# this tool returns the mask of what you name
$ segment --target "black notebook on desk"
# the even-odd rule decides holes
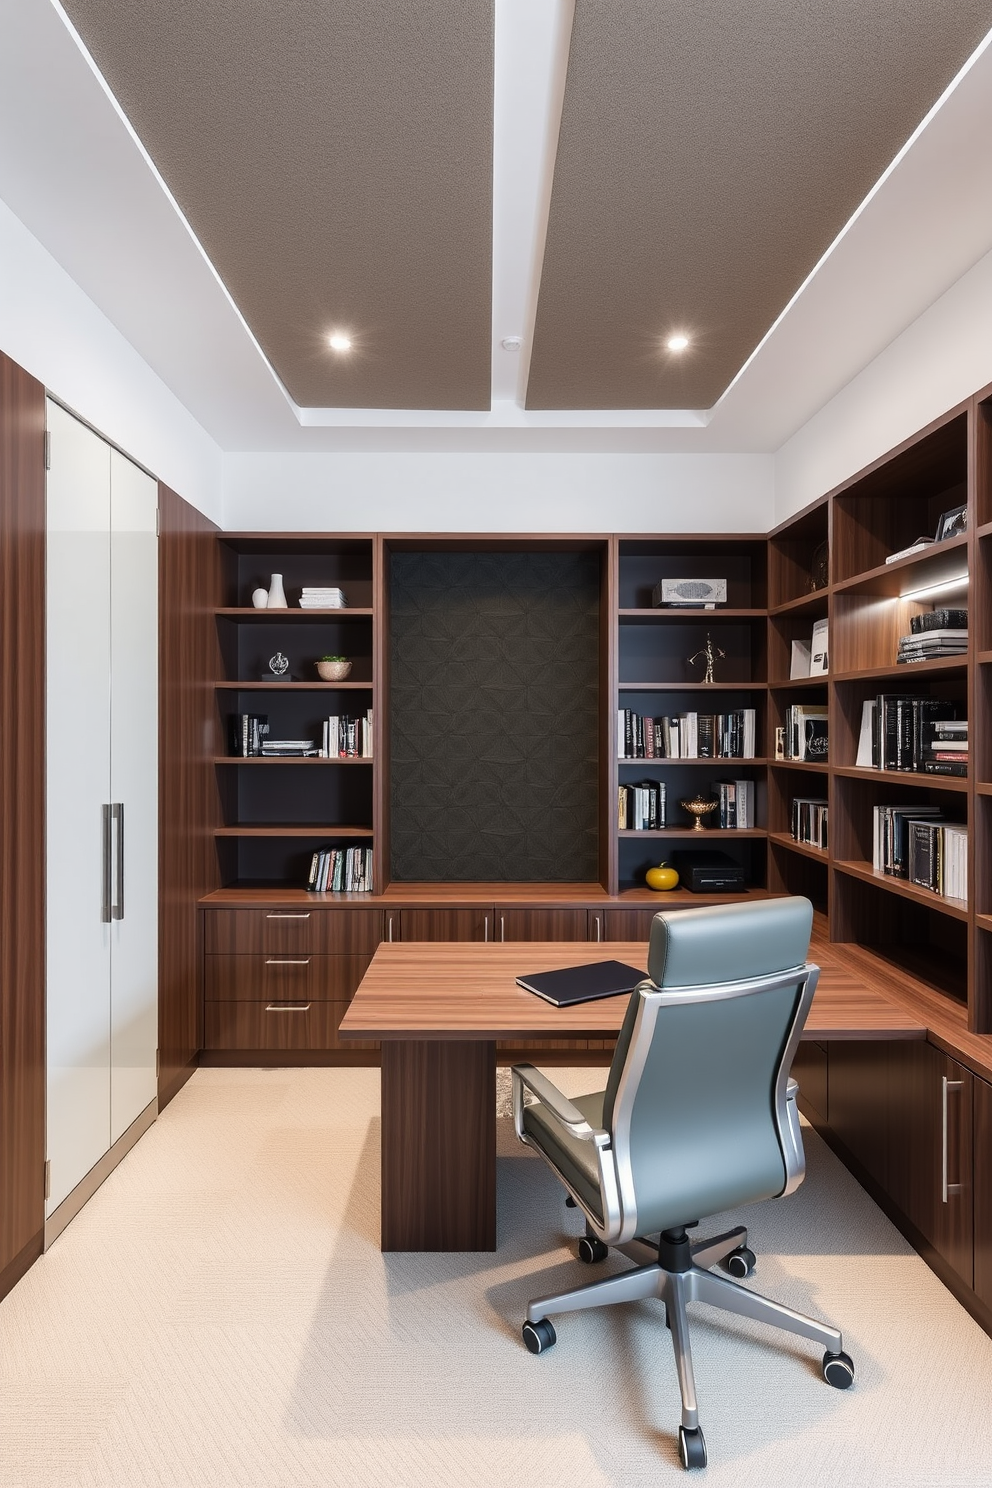
[[[629,993],[645,978],[645,972],[615,960],[608,960],[516,977],[517,984],[556,1006],[565,1007],[591,1000]]]

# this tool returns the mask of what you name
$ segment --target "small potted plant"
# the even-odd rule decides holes
[[[343,656],[337,655],[326,655],[317,660],[316,667],[319,675],[323,681],[342,681],[348,676],[352,668],[352,662]]]

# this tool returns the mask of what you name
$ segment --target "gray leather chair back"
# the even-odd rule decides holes
[[[813,910],[807,899],[786,898],[656,914],[651,930],[647,979],[632,995],[607,1084],[602,1125],[611,1132],[618,1170],[629,1164],[627,1191],[636,1194],[637,1233],[647,1234],[784,1192],[787,1176],[782,1127],[789,1069],[805,1013],[806,964]]]

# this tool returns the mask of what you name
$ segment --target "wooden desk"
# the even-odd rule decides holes
[[[645,943],[381,943],[341,1024],[341,1036],[382,1040],[382,1148],[381,1247],[384,1251],[491,1250],[496,1246],[495,1167],[495,1090],[496,1040],[506,1038],[604,1037],[618,1033],[628,1000],[622,996],[559,1010],[515,985],[515,976],[600,959],[617,959],[643,969],[647,950]],[[925,1038],[925,1024],[831,957],[827,944],[814,948],[822,973],[803,1037],[817,1040]]]

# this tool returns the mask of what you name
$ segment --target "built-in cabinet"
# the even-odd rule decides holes
[[[62,407],[49,400],[47,511],[47,1145],[49,1168],[48,1216],[55,1214],[135,1122],[153,1112],[156,1098],[158,861],[158,721],[157,482]]]

